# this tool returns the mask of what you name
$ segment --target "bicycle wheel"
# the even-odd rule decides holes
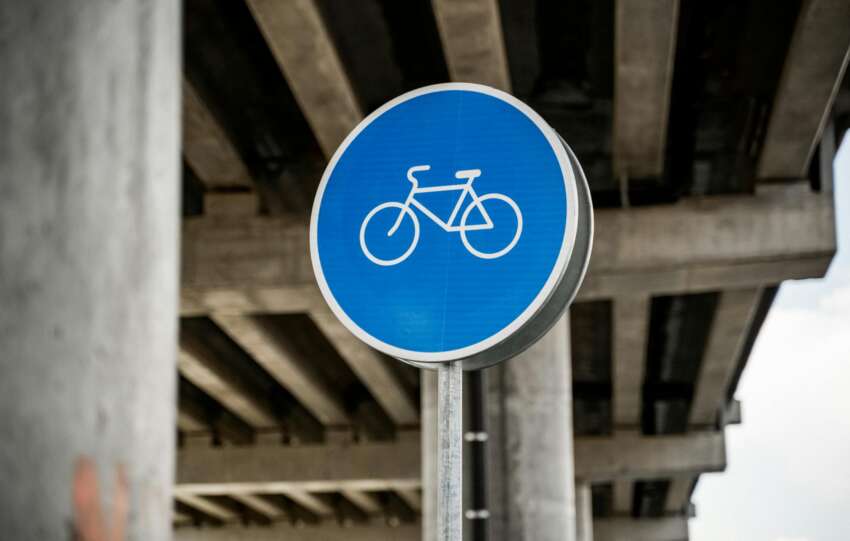
[[[476,201],[472,201],[465,209],[460,222],[460,233],[463,244],[469,252],[477,257],[485,259],[494,259],[502,256],[508,253],[517,243],[522,233],[522,215],[518,206],[512,199],[502,194],[494,193],[490,193],[478,198],[477,204],[484,209],[485,201],[500,201],[509,206],[512,210],[516,219],[515,225],[516,229],[509,243],[501,249],[491,252],[487,252],[474,248],[467,237],[467,230],[466,223],[473,208],[477,206]],[[494,221],[493,229],[497,229],[500,225]],[[487,211],[487,215],[492,216],[495,214]],[[491,202],[491,208],[495,208]]]
[[[366,257],[375,264],[383,266],[392,266],[400,263],[409,257],[418,243],[420,230],[418,218],[409,207],[397,202],[387,202],[377,206],[367,214],[361,226],[359,237],[361,249]],[[371,232],[371,236],[377,234],[382,238],[387,238],[400,234],[408,229],[401,226],[391,234],[392,228],[399,216],[399,212],[403,213],[401,217],[402,223],[407,215],[413,223],[413,234],[408,247],[403,252],[400,256],[393,258],[381,258],[376,256],[369,250],[366,240],[368,226],[377,215],[382,214],[375,222],[375,227],[380,225],[381,230]],[[392,209],[399,209],[398,211]]]

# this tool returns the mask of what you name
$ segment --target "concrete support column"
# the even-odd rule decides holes
[[[521,355],[491,370],[488,405],[490,409],[491,459],[490,469],[491,503],[491,541],[574,541],[576,530],[572,433],[571,374],[568,317],[564,316],[543,339]]]
[[[576,541],[593,541],[593,522],[591,486],[587,483],[576,483]]]
[[[75,2],[33,0],[0,3],[0,65],[4,84],[0,85],[0,308],[0,470],[0,537],[23,541],[49,539],[169,539],[175,424],[175,377],[178,276],[180,3],[169,0]]]

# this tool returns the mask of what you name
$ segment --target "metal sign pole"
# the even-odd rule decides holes
[[[438,370],[438,465],[437,528],[439,541],[462,541],[462,405],[463,373],[459,362],[440,363]]]

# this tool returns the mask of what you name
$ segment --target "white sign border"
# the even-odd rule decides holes
[[[348,330],[361,340],[378,350],[401,359],[422,362],[447,362],[460,360],[477,354],[505,340],[531,319],[548,299],[558,284],[568,263],[575,242],[578,220],[577,192],[575,175],[566,152],[556,132],[530,107],[510,94],[487,86],[471,83],[443,83],[424,87],[402,94],[378,108],[360,122],[344,140],[333,155],[324,172],[317,190],[311,214],[309,237],[311,261],[319,289],[332,311]],[[379,116],[398,105],[417,97],[431,93],[462,90],[485,94],[506,102],[522,112],[534,123],[546,138],[556,156],[563,176],[567,201],[567,217],[561,250],[546,282],[533,300],[520,315],[499,331],[479,342],[462,348],[439,352],[416,351],[397,347],[382,341],[365,331],[349,317],[335,299],[324,276],[318,251],[318,224],[320,205],[325,189],[337,163],[353,140]]]

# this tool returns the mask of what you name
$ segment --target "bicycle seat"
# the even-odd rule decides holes
[[[473,169],[469,170],[460,170],[455,173],[455,177],[458,179],[467,179],[472,180],[480,176],[482,172],[480,169]]]

